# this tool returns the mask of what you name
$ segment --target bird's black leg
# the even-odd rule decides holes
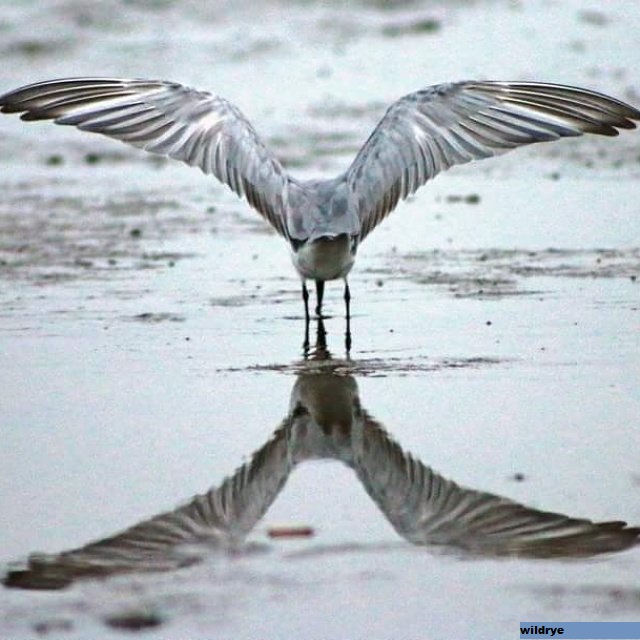
[[[321,280],[316,280],[316,285],[317,303],[315,311],[317,316],[321,318],[322,316],[322,303],[323,299],[325,282]]]
[[[308,354],[309,348],[309,332],[310,318],[308,305],[309,297],[309,293],[305,283],[303,280],[302,289],[302,296],[304,304],[305,310],[305,336],[303,344],[303,350],[305,358]]]
[[[352,345],[351,331],[350,326],[350,304],[351,296],[349,286],[347,281],[345,279],[345,285],[344,296],[346,312],[346,321],[345,344],[345,348],[348,356]]]
[[[349,286],[347,281],[345,279],[345,284],[344,297],[346,309],[346,316],[347,320],[350,320],[350,304],[351,296]]]
[[[308,290],[306,286],[306,282],[303,281],[302,286],[302,297],[304,305],[305,311],[305,318],[308,324],[310,318],[308,304],[309,298],[309,294]]]
[[[316,347],[316,356],[324,355],[326,358],[327,346],[326,335],[326,331],[322,317],[317,320]]]

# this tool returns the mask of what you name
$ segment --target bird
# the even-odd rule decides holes
[[[310,321],[308,281],[316,281],[316,316],[321,319],[325,281],[343,279],[347,329],[347,351],[350,345],[350,293],[348,279],[359,245],[399,203],[441,172],[453,166],[495,156],[520,146],[589,134],[616,136],[620,129],[633,129],[640,116],[638,109],[612,97],[585,88],[540,82],[466,81],[438,84],[408,94],[391,104],[346,171],[331,179],[299,180],[292,176],[269,149],[237,106],[220,96],[166,80],[81,77],[49,80],[23,86],[0,96],[0,112],[21,114],[23,120],[48,120],[116,139],[147,151],[179,160],[213,175],[246,201],[289,243],[293,264],[301,280],[306,324]]]

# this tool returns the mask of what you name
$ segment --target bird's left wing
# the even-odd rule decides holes
[[[31,554],[26,567],[10,570],[2,581],[5,586],[28,589],[50,589],[61,588],[80,578],[98,577],[133,572],[166,571],[200,562],[207,554],[232,549],[241,543],[269,508],[287,481],[292,465],[288,457],[287,428],[286,419],[275,432],[272,438],[232,475],[220,485],[201,495],[197,495],[185,505],[143,521],[117,534],[68,551],[53,555]]]
[[[103,134],[153,153],[167,156],[200,168],[205,174],[212,174],[251,204],[280,234],[286,235],[283,216],[283,197],[288,179],[283,167],[264,145],[249,122],[237,107],[223,98],[172,82],[151,80],[103,78],[70,78],[40,82],[23,87],[0,96],[0,111],[7,113],[22,113],[22,120],[52,119],[57,124],[72,125],[82,130]]]
[[[358,203],[362,239],[395,208],[400,198],[405,198],[439,173],[455,165],[493,156],[523,145],[590,133],[612,136],[618,134],[617,129],[635,128],[634,120],[640,119],[640,111],[620,101],[589,90],[562,85],[522,82],[469,82],[436,85],[408,95],[393,103],[354,160],[346,175],[346,179]]]

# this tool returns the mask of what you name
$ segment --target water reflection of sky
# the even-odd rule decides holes
[[[411,544],[480,556],[502,556],[544,558],[574,558],[627,549],[638,541],[640,528],[628,527],[622,521],[598,522],[528,507],[502,496],[465,487],[443,476],[403,448],[384,427],[370,415],[360,399],[357,383],[348,360],[334,360],[327,349],[324,324],[318,321],[316,343],[298,369],[287,414],[266,443],[255,450],[249,460],[221,483],[180,507],[134,525],[123,532],[60,554],[30,556],[27,568],[15,568],[6,575],[4,586],[35,589],[62,588],[77,579],[131,572],[165,571],[189,566],[216,552],[241,553],[247,538],[268,511],[297,467],[311,460],[337,460],[353,471],[353,480],[359,483],[397,533]],[[314,535],[312,527],[281,529],[281,536]],[[307,552],[313,554],[313,542]]]

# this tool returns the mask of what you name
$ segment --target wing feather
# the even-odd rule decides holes
[[[231,476],[224,480],[221,485],[194,497],[185,505],[143,521],[115,535],[54,555],[33,554],[29,559],[27,567],[10,571],[3,580],[4,586],[28,589],[62,588],[77,579],[133,572],[170,570],[195,563],[217,550],[228,550],[240,544],[266,512],[285,485],[293,465],[287,456],[287,420],[278,427],[271,439]]]
[[[253,207],[284,236],[285,231],[282,193],[287,189],[288,177],[282,165],[267,149],[243,114],[231,103],[220,97],[171,82],[133,79],[87,78],[71,78],[41,82],[17,89],[0,97],[0,111],[7,113],[21,113],[22,120],[52,120],[58,124],[75,126],[79,129],[104,135],[156,154],[164,155],[200,168],[205,174],[213,174],[241,197],[245,196]]]
[[[540,510],[520,504],[498,495],[463,487],[437,473],[403,450],[386,432],[382,426],[365,413],[364,445],[353,466],[364,488],[399,534],[415,545],[440,545],[480,555],[494,556],[553,557],[587,556],[624,549],[636,545],[640,540],[640,527],[627,526],[624,522],[598,522]]]
[[[455,165],[494,156],[520,146],[590,133],[609,136],[618,135],[618,129],[632,129],[640,116],[640,111],[618,100],[589,90],[562,85],[520,82],[462,82],[438,85],[404,96],[390,107],[354,160],[346,175],[351,190],[357,195],[362,239],[394,209],[400,198],[405,198],[439,173]]]

